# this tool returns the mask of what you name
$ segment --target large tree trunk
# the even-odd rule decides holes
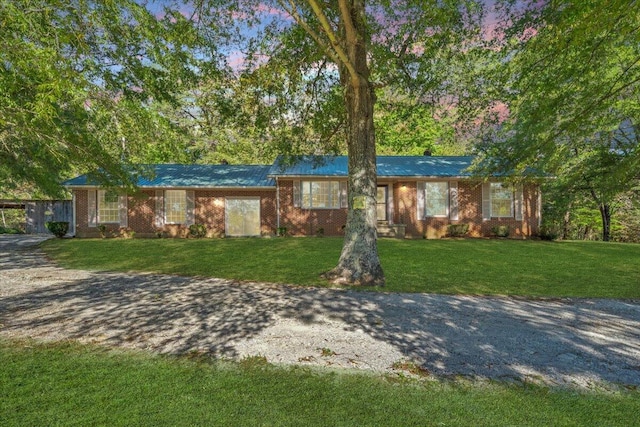
[[[324,275],[335,283],[362,285],[384,285],[384,275],[381,267],[377,249],[376,216],[376,196],[377,184],[375,135],[373,119],[373,109],[375,101],[374,89],[369,79],[369,70],[367,62],[367,52],[364,1],[347,1],[352,21],[343,29],[346,51],[353,69],[349,70],[343,64],[339,67],[347,115],[348,133],[347,137],[348,149],[348,212],[343,249],[337,266]]]

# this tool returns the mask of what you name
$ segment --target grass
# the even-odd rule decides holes
[[[405,240],[383,239],[379,241],[379,253],[388,282],[382,291],[485,295],[510,295],[543,297],[640,298],[640,245],[597,242],[558,242],[474,239],[462,240]],[[49,240],[42,245],[48,255],[65,267],[96,270],[142,271],[304,285],[327,285],[318,275],[336,265],[342,245],[341,238],[280,238],[276,239],[81,239]]]
[[[626,390],[610,392],[583,392],[567,389],[554,389],[519,383],[472,383],[468,381],[423,381],[338,372],[321,373],[310,369],[277,367],[262,363],[244,364],[208,360],[204,357],[189,359],[110,350],[70,343],[45,344],[0,341],[0,423],[4,426],[45,425],[190,425],[279,426],[296,425],[319,426],[360,426],[375,425],[394,426],[429,425],[450,426],[465,425],[488,426],[590,425],[625,426],[640,425],[640,391]]]

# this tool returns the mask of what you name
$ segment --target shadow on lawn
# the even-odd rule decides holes
[[[329,319],[348,331],[362,331],[375,342],[391,346],[408,359],[415,361],[434,374],[478,375],[497,379],[525,378],[548,381],[606,381],[640,385],[640,308],[632,302],[597,300],[529,300],[414,294],[389,294],[234,283],[226,280],[189,278],[163,275],[133,275],[117,273],[91,273],[86,276],[9,294],[0,300],[0,332],[7,335],[28,333],[35,337],[92,341],[113,345],[145,348],[166,353],[204,352],[223,357],[238,357],[237,343],[257,336],[275,325],[278,318],[294,319],[302,325],[320,324]],[[34,272],[55,277],[62,271],[41,260],[38,250],[26,248],[19,251],[1,251],[0,268],[8,275],[8,264],[24,266]]]

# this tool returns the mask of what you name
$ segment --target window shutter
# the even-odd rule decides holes
[[[491,191],[491,187],[489,182],[482,183],[482,216],[483,220],[489,220],[491,217],[491,200],[490,196]]]
[[[96,227],[98,222],[97,213],[97,200],[96,196],[97,190],[88,190],[88,227]]]
[[[426,186],[425,182],[417,182],[417,220],[421,220],[425,218],[425,190]]]
[[[346,181],[340,181],[340,207],[343,208],[348,208],[348,203],[347,190],[348,182]]]
[[[523,185],[519,184],[515,186],[514,197],[514,204],[515,220],[523,220]]]
[[[301,186],[300,181],[293,181],[293,201],[294,207],[300,207],[301,205]]]
[[[450,181],[449,184],[449,214],[451,220],[459,220],[458,207],[458,181]]]
[[[156,200],[155,203],[155,227],[162,227],[164,224],[164,194],[163,190],[156,190],[155,195]]]
[[[192,189],[186,192],[186,224],[187,226],[195,224],[195,193]]]
[[[119,219],[120,227],[128,227],[128,216],[127,195],[125,194],[119,196]]]

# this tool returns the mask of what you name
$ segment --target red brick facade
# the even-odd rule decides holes
[[[440,218],[418,218],[417,180],[391,180],[385,181],[381,179],[379,185],[388,185],[388,224],[405,224],[406,238],[438,238],[446,236],[448,224],[469,224],[469,236],[478,237],[491,235],[493,227],[500,225],[510,226],[510,237],[524,238],[536,235],[538,231],[540,205],[539,187],[534,184],[524,184],[522,194],[522,221],[511,218],[499,218],[483,219],[482,210],[483,199],[481,182],[458,180],[458,219]],[[279,179],[276,188],[258,189],[193,189],[193,223],[205,225],[209,237],[225,236],[226,230],[225,208],[227,198],[260,198],[260,232],[262,236],[275,235],[279,226],[287,228],[288,234],[297,236],[322,234],[330,236],[341,235],[347,218],[347,209],[306,209],[294,206],[293,179]],[[166,236],[185,236],[188,230],[185,225],[164,225],[158,227],[156,221],[156,190],[144,189],[139,194],[127,196],[127,228],[140,237],[151,237],[162,231]],[[88,192],[95,190],[74,189],[76,224],[76,235],[80,237],[96,237],[100,235],[97,226],[89,226],[89,201]],[[117,233],[120,226],[116,224],[107,224],[108,233]]]

